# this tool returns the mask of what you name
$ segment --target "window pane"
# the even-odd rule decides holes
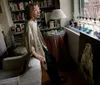
[[[84,3],[83,12],[84,16],[87,17],[100,18],[100,0],[84,0],[83,5]]]

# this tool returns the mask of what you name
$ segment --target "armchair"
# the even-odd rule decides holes
[[[22,46],[15,48],[14,50],[10,50],[11,57],[10,55],[6,57],[3,56],[1,57],[1,56],[4,53],[5,49],[4,50],[1,49],[4,48],[4,46],[5,46],[5,48],[7,47],[4,45],[5,44],[5,42],[1,42],[1,41],[4,41],[3,37],[2,32],[0,31],[0,54],[1,54],[0,56],[0,66],[2,62],[2,69],[0,68],[0,85],[41,85],[41,65],[40,65],[40,61],[36,59],[34,57],[33,62],[34,62],[34,65],[26,70],[25,70],[25,72],[22,74],[24,66],[26,62],[27,57],[29,56],[27,54],[26,48]],[[14,51],[15,55],[12,55]],[[3,51],[2,54],[1,54],[1,51]],[[0,29],[1,29],[1,28]],[[3,44],[3,45],[2,44]]]
[[[23,71],[24,67],[24,66],[26,62],[25,63],[27,56],[27,52],[23,49],[26,49],[24,47],[22,48],[20,47],[22,51],[21,50],[19,54],[17,50],[19,50],[19,47],[18,47],[14,49],[15,53],[14,51],[15,54],[15,56],[10,57],[7,57],[2,60],[2,69],[0,71],[0,79],[2,79],[16,76],[20,75]],[[23,53],[21,52],[24,51]],[[17,57],[16,55],[18,55]],[[13,51],[12,50],[12,52],[13,52]]]
[[[3,77],[0,81],[0,85],[41,85],[42,84],[41,81],[41,76],[42,78],[41,72],[41,68],[40,61],[34,58],[33,61],[34,63],[32,67],[27,68],[23,74],[19,74],[22,72],[23,68],[23,65],[27,62],[25,62],[27,58],[27,54],[25,54],[23,55],[10,58],[5,58],[3,61],[3,68],[5,71],[2,75],[2,72],[0,72],[0,77],[3,76]],[[6,79],[4,79],[4,75],[6,75],[6,78],[5,76]],[[20,50],[18,49],[16,52],[17,52]]]

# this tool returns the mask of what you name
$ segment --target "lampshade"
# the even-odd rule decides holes
[[[56,9],[52,11],[50,19],[59,19],[66,18],[66,16],[62,10],[60,9]]]

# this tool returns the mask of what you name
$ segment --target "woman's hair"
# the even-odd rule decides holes
[[[34,8],[34,6],[39,5],[36,3],[31,3],[27,5],[25,9],[26,17],[27,20],[30,20],[32,17],[33,12]]]

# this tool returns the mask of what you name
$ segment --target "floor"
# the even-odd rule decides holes
[[[82,75],[76,70],[72,69],[69,68],[73,67],[71,68],[75,68],[74,64],[73,66],[74,63],[72,64],[70,60],[69,63],[71,65],[67,65],[70,67],[67,67],[71,70],[69,70],[65,72],[60,72],[60,76],[61,75],[66,79],[68,79],[68,83],[65,85],[89,85]],[[50,80],[45,70],[44,69],[42,70],[43,74],[43,79],[42,77],[43,84],[41,85],[53,85],[50,81]]]
[[[89,85],[85,79],[77,72],[65,72],[64,74],[64,78],[67,79],[68,77],[68,83],[65,85]],[[43,70],[43,75],[42,82],[43,80],[43,85],[53,85],[50,81],[50,80],[46,72],[44,71]]]

